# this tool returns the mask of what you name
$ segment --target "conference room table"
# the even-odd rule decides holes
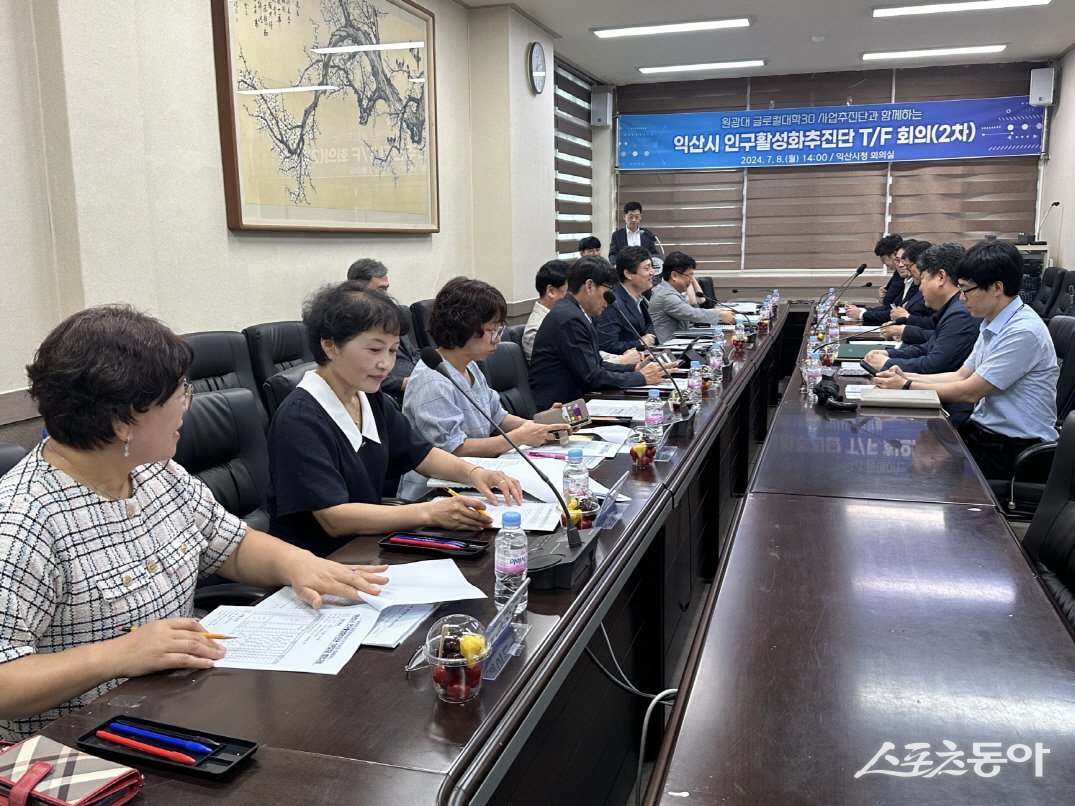
[[[879,408],[840,413],[804,403],[797,372],[790,379],[705,608],[644,800],[650,804],[1070,804],[1075,790],[1075,642],[950,423],[938,413]]]
[[[626,473],[619,522],[596,535],[592,567],[571,589],[531,590],[524,620],[530,631],[496,680],[484,681],[478,698],[462,706],[437,700],[428,669],[403,672],[435,617],[461,612],[488,624],[495,612],[491,598],[445,604],[395,650],[362,647],[337,675],[226,669],[169,672],[129,680],[84,708],[52,723],[44,733],[68,743],[107,719],[124,714],[261,743],[251,762],[223,781],[143,767],[148,781],[138,800],[146,804],[215,803],[519,803],[623,804],[631,788],[646,701],[612,682],[598,665],[620,669],[641,690],[657,691],[671,684],[673,660],[690,644],[688,608],[717,566],[721,546],[748,481],[747,454],[764,435],[768,407],[775,402],[786,307],[770,331],[725,369],[722,393],[705,395],[689,433],[670,439],[671,460],[635,470],[624,452],[602,463],[591,475],[608,486]],[[332,556],[347,563],[409,563],[425,557],[379,550],[376,537],[356,537]],[[474,559],[456,561],[466,579],[490,595],[493,587],[492,550]]]

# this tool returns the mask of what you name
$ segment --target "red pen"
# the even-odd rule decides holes
[[[405,545],[434,548],[446,550],[461,550],[467,547],[464,544],[455,542],[446,542],[433,539],[397,537],[389,538],[389,543]]]
[[[94,734],[98,739],[130,748],[154,756],[175,762],[190,765],[194,765],[198,762],[192,757],[186,754],[161,748],[103,730],[99,730]]]

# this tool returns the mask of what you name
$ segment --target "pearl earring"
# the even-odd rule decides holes
[[[129,438],[124,441],[123,454],[124,459],[129,457]]]

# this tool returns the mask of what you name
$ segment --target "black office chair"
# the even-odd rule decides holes
[[[1071,625],[1075,628],[1075,414],[1069,414],[1061,433],[1050,473],[1039,506],[1029,526],[1022,545],[1039,572],[1042,581]]]
[[[537,410],[528,380],[528,368],[521,346],[509,341],[501,341],[494,353],[478,363],[490,387],[498,392],[501,402],[508,412],[527,419],[532,419]]]
[[[516,344],[518,344],[521,348],[523,335],[525,328],[525,324],[517,324],[506,328],[501,341],[509,341]]]
[[[252,369],[248,344],[242,333],[232,331],[203,331],[183,335],[194,351],[194,359],[186,377],[193,384],[195,393],[235,388],[247,388],[254,394],[256,405],[263,427],[267,426],[268,418]]]
[[[190,409],[185,415],[174,459],[192,474],[202,480],[225,509],[248,522],[253,528],[263,531],[268,529],[268,515],[264,508],[269,481],[267,449],[264,431],[260,426],[253,392],[246,389],[227,389],[196,394]]]
[[[283,370],[273,375],[267,379],[263,387],[263,392],[269,412],[271,417],[283,401],[296,387],[306,373],[316,367],[316,362],[310,362],[298,365]]]
[[[410,309],[413,326],[413,335],[420,348],[436,346],[429,332],[429,319],[434,300],[426,299],[411,304]]]
[[[696,278],[703,293],[710,299],[716,299],[715,286],[712,278],[708,276],[699,276]],[[715,307],[714,303],[704,299],[699,307],[707,308],[711,308]]]
[[[1038,314],[1044,318],[1049,310],[1053,305],[1061,291],[1059,280],[1064,271],[1056,267],[1048,267],[1043,272],[1038,290],[1034,297],[1029,304]]]
[[[1057,282],[1060,288],[1056,295],[1052,304],[1047,310],[1043,317],[1047,321],[1055,316],[1068,314],[1073,312],[1073,305],[1075,305],[1075,270],[1069,270],[1058,273]]]
[[[989,480],[990,487],[1004,507],[1009,518],[1024,520],[1033,516],[1043,495],[1058,443],[1050,442],[1031,446],[1016,457],[1011,478],[1002,480]],[[1057,427],[1061,429],[1069,414],[1075,407],[1075,316],[1059,316],[1049,320],[1049,328],[1060,367],[1056,390]]]
[[[19,445],[7,443],[0,443],[0,478],[9,471],[25,457],[27,453],[26,449]]]
[[[251,326],[242,331],[248,344],[254,380],[270,415],[274,409],[264,395],[264,384],[270,377],[283,370],[312,361],[314,357],[308,345],[305,327],[301,321],[285,321]]]

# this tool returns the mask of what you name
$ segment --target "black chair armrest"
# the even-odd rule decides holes
[[[244,583],[227,582],[219,584],[209,584],[196,589],[194,595],[194,606],[196,610],[209,611],[218,606],[225,605],[250,606],[258,603],[273,591],[269,589]]]
[[[1057,447],[1057,442],[1042,442],[1024,449],[1016,458],[1013,464],[1012,476],[1009,485],[1008,509],[1016,509],[1016,486],[1019,481],[1036,478],[1040,480],[1043,485],[1047,479]]]
[[[382,505],[399,506],[409,504],[414,502],[404,499],[396,497],[382,497],[380,502]]]

